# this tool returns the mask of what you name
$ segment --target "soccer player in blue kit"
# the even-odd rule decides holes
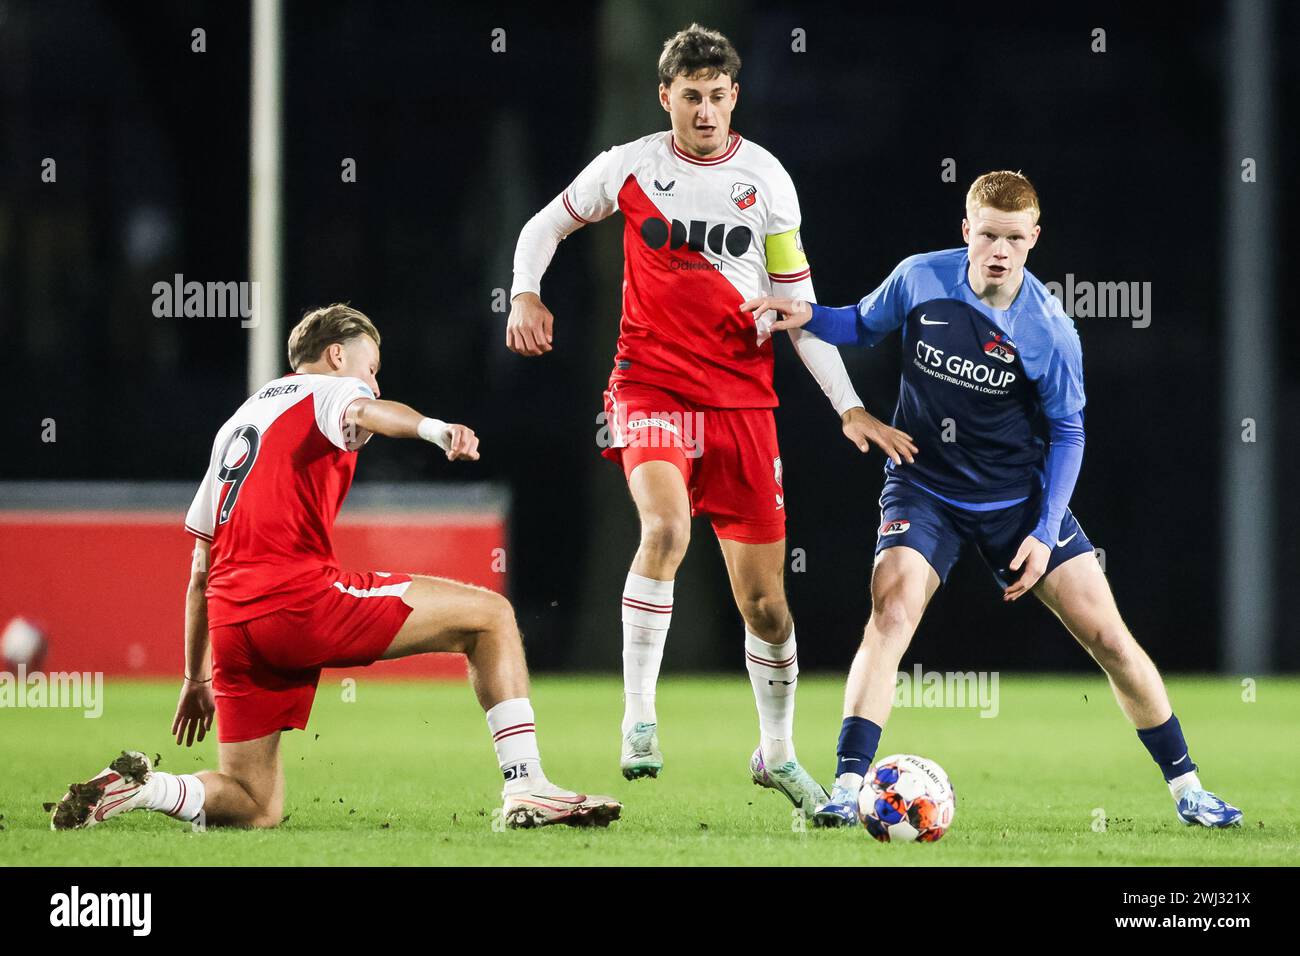
[[[816,809],[814,822],[825,827],[856,823],[858,796],[894,699],[897,668],[929,601],[968,542],[979,551],[1011,602],[1032,590],[1106,672],[1117,701],[1162,771],[1184,825],[1239,826],[1243,813],[1202,787],[1158,669],[1124,625],[1090,541],[1067,506],[1080,469],[1084,444],[1081,347],[1075,327],[1058,302],[1023,265],[1040,232],[1038,196],[1022,174],[1000,171],[979,176],[967,194],[962,230],[965,247],[907,257],[881,285],[857,304],[836,309],[789,298],[759,297],[743,304],[745,311],[780,313],[772,329],[803,328],[836,345],[875,345],[895,330],[903,330],[903,367],[894,424],[912,445],[887,461],[871,589],[872,611],[848,677],[834,786],[829,801]]]

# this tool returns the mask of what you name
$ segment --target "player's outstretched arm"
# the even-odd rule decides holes
[[[201,538],[196,538],[185,604],[185,677],[172,726],[172,732],[178,745],[191,746],[196,739],[202,741],[211,728],[215,713],[215,704],[212,692],[212,674],[206,598],[205,594],[210,560],[210,542]]]
[[[856,306],[833,308],[818,305],[801,299],[766,296],[762,296],[745,301],[740,307],[741,311],[753,312],[761,316],[764,312],[773,311],[777,313],[777,317],[768,328],[772,331],[804,328],[826,342],[836,345],[867,345],[874,344],[861,326]]]
[[[806,325],[812,318],[811,303],[801,299],[771,296],[761,296],[744,301],[740,307],[740,311],[753,313],[760,318],[768,311],[775,311],[778,315],[768,328],[772,331],[797,329]]]
[[[426,417],[405,404],[379,399],[358,398],[348,406],[343,416],[345,424],[352,428],[396,438],[420,438],[435,444],[444,450],[448,460],[479,460],[478,450],[479,440],[473,431],[465,425],[446,423],[440,420]]]
[[[842,432],[863,452],[868,452],[874,444],[897,464],[913,463],[918,450],[910,435],[882,422],[859,405],[847,409],[841,413]],[[761,315],[768,310],[778,313],[778,319],[770,325],[771,330],[794,330],[806,327],[813,317],[812,304],[804,300],[769,296],[761,296],[742,303],[740,310]],[[807,328],[820,338],[833,344],[841,344],[822,335],[819,329]],[[852,341],[857,341],[856,332]]]

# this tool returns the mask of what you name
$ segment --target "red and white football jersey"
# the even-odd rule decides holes
[[[185,530],[212,543],[207,590],[209,627],[240,623],[289,606],[329,586],[329,574],[338,568],[332,545],[332,526],[354,477],[357,451],[371,435],[344,425],[344,412],[354,400],[374,397],[372,390],[357,378],[295,373],[273,380],[248,399],[220,429],[213,444],[209,467],[186,516]]]
[[[591,223],[621,210],[625,217],[624,240],[625,266],[621,325],[611,382],[627,381],[656,386],[703,405],[718,407],[775,407],[778,403],[772,380],[773,356],[771,339],[756,333],[755,316],[738,310],[744,300],[773,292],[812,299],[809,268],[799,239],[800,213],[796,192],[788,173],[769,151],[733,132],[726,152],[710,159],[697,159],[678,148],[671,131],[662,131],[610,149],[591,162],[562,194],[564,207],[577,223]]]

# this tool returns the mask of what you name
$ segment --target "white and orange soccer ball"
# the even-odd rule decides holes
[[[895,754],[878,759],[869,769],[859,795],[859,821],[873,837],[882,842],[934,842],[940,839],[951,825],[955,812],[955,792],[945,771],[934,761],[911,754]]]

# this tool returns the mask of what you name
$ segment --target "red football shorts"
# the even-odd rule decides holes
[[[322,667],[366,666],[381,658],[411,611],[401,598],[412,580],[408,574],[338,572],[332,587],[298,604],[245,622],[212,628],[213,682],[220,742],[251,741],[279,730],[305,729]]]
[[[781,462],[773,413],[770,408],[717,408],[693,404],[660,388],[618,381],[605,394],[605,412],[609,441],[601,454],[622,465],[626,477],[643,461],[662,460],[674,464],[682,474],[690,496],[692,515],[708,514],[717,537],[752,544],[772,543],[785,537],[785,518]]]

